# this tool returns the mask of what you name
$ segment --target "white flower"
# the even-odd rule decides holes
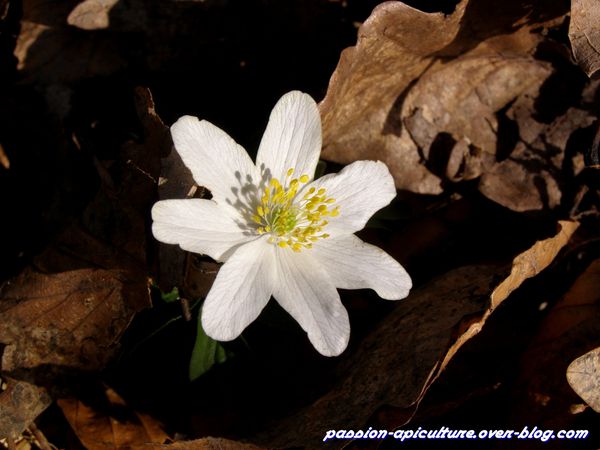
[[[224,263],[219,272],[202,308],[202,325],[206,333],[216,340],[227,341],[234,339],[256,318],[272,296],[306,331],[311,342],[320,353],[327,356],[339,355],[347,346],[350,330],[349,319],[336,288],[351,289],[372,288],[384,299],[394,300],[406,297],[412,285],[410,277],[399,263],[382,250],[361,240],[353,234],[361,229],[375,212],[389,203],[396,195],[393,179],[384,162],[358,161],[338,172],[312,181],[321,149],[321,123],[316,103],[306,94],[295,91],[283,96],[274,107],[260,144],[255,165],[244,149],[223,131],[209,122],[188,116],[181,117],[171,128],[175,148],[197,182],[212,192],[212,200],[192,199],[158,201],[152,209],[153,235],[161,242],[180,245],[183,250],[204,254]]]

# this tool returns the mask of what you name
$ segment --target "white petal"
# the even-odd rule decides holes
[[[270,169],[272,177],[278,178],[282,183],[288,170],[294,167],[294,176],[298,177],[305,174],[312,178],[317,164],[321,149],[321,122],[317,105],[309,95],[297,91],[293,91],[284,95],[278,102],[272,110],[267,127],[261,141],[257,156],[257,167],[261,168],[264,163],[265,168]]]
[[[309,252],[294,253],[289,249],[276,249],[277,263],[277,283],[274,290],[273,295],[278,302],[301,326],[307,333],[309,339],[315,348],[322,354],[326,356],[337,356],[346,349],[349,340],[350,328],[348,315],[333,284],[316,260],[310,256]]]
[[[362,229],[368,220],[376,211],[389,204],[396,195],[394,181],[386,165],[379,161],[357,161],[347,166],[339,173],[326,175],[305,186],[298,194],[298,198],[302,198],[303,193],[312,187],[316,189],[325,188],[325,196],[335,198],[334,207],[339,206],[339,216],[326,219],[330,222],[323,231],[333,236],[338,235],[351,234]]]
[[[219,341],[228,341],[234,339],[252,322],[256,319],[270,298],[275,274],[274,263],[274,246],[266,242],[264,237],[240,246],[220,269],[202,308],[202,325],[207,335]]]
[[[412,282],[410,276],[400,264],[382,249],[364,242],[354,235],[348,235],[332,238],[322,239],[314,244],[311,253],[319,262],[326,271],[336,287],[344,289],[358,289],[369,288],[375,290],[380,297],[389,300],[398,300],[406,297],[412,287]]]
[[[239,200],[244,201],[240,196],[243,187],[253,184],[258,186],[259,180],[259,174],[247,152],[226,133],[211,123],[191,116],[183,116],[170,128],[175,147],[185,164],[190,170],[196,183],[209,189],[215,201],[221,204],[227,203],[232,204]]]
[[[242,229],[228,213],[230,209],[221,207],[211,200],[195,199],[185,199],[181,200],[167,200],[156,202],[151,211],[153,221],[152,230],[154,237],[161,242],[171,244],[179,244],[181,248],[187,251],[208,255],[217,261],[222,260],[225,253],[233,247],[247,241],[253,237],[244,234]]]

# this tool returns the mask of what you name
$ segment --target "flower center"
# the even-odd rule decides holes
[[[258,226],[257,231],[260,235],[270,233],[269,242],[284,248],[288,247],[297,252],[304,248],[312,248],[312,243],[320,239],[329,237],[327,233],[322,233],[323,228],[328,224],[326,217],[334,217],[339,215],[339,206],[334,207],[335,199],[326,196],[324,187],[318,190],[312,186],[301,198],[296,198],[300,188],[310,180],[309,176],[305,174],[297,178],[291,178],[295,169],[288,169],[284,185],[280,183],[278,179],[272,178],[264,191],[259,204],[255,209],[252,219]]]

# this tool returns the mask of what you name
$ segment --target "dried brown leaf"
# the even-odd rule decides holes
[[[573,361],[567,369],[567,379],[569,384],[578,395],[595,411],[600,413],[600,346]]]
[[[441,164],[446,173],[437,173],[441,177],[456,181],[475,178],[495,164],[498,141],[499,123],[495,114],[519,96],[535,96],[541,85],[551,73],[549,65],[525,56],[508,58],[494,54],[460,58],[443,65],[438,69],[429,71],[419,78],[407,94],[398,120],[402,121],[413,140],[421,151],[431,170],[435,171],[437,166]],[[456,145],[439,142],[440,135],[447,135]]]
[[[3,377],[6,383],[6,389],[0,393],[0,439],[8,437],[15,437],[21,434],[35,419],[40,414],[52,403],[52,399],[44,388],[36,386],[27,382],[15,380],[7,377]]]
[[[67,18],[67,24],[86,30],[95,30],[108,28],[110,24],[109,13],[111,9],[119,0],[84,0],[73,9]]]
[[[5,284],[0,291],[0,313],[3,325],[0,331],[0,342],[6,345],[2,357],[2,370],[7,371],[45,367],[46,375],[51,376],[50,367],[57,366],[85,370],[97,370],[102,368],[116,349],[120,337],[138,309],[135,305],[146,305],[148,292],[144,282],[128,280],[126,272],[118,270],[82,269],[52,274],[40,273],[28,268],[15,279]]]
[[[89,450],[121,449],[148,444],[164,444],[169,438],[163,429],[162,425],[149,415],[132,410],[120,396],[112,389],[107,387],[103,393],[101,408],[91,406],[78,399],[58,399],[57,403],[77,436],[85,447]]]
[[[441,193],[439,179],[419,163],[420,159],[417,148],[405,130],[390,130],[386,125],[388,114],[392,112],[395,104],[411,83],[421,75],[433,62],[433,54],[446,46],[455,38],[467,1],[463,0],[452,15],[446,16],[440,13],[430,14],[419,11],[401,2],[387,2],[378,6],[360,28],[357,45],[343,51],[336,69],[331,78],[327,94],[320,106],[323,123],[323,158],[346,164],[359,159],[377,159],[386,162],[395,178],[397,187],[423,193]]]
[[[465,0],[457,5],[455,12],[449,16],[420,12],[399,2],[386,2],[378,7],[360,29],[357,45],[345,50],[331,79],[327,95],[321,104],[324,133],[324,158],[347,164],[358,159],[380,159],[388,164],[398,187],[421,193],[441,193],[440,178],[425,168],[422,161],[431,141],[427,134],[436,135],[435,131],[421,129],[427,142],[420,142],[407,131],[405,102],[412,93],[413,101],[410,109],[421,106],[432,108],[433,115],[444,120],[454,120],[454,128],[484,119],[533,85],[539,85],[548,74],[540,62],[532,74],[519,61],[531,55],[541,36],[531,32],[532,25],[522,19],[533,12],[513,1],[482,9]],[[471,125],[470,131],[489,135],[481,144],[491,153],[495,118],[480,129]],[[469,130],[455,130],[455,140],[469,142]],[[439,70],[443,71],[439,76],[432,75],[434,86],[428,86],[427,80],[419,87],[420,79]],[[456,72],[451,58],[458,57],[463,61]],[[442,96],[426,95],[431,87],[441,92]],[[419,90],[426,97],[418,102]],[[486,111],[482,118],[479,113],[483,106]],[[464,115],[454,119],[446,114]],[[473,102],[481,104],[472,111]],[[474,98],[481,92],[483,99]],[[482,30],[481,23],[487,24]]]
[[[576,60],[589,77],[596,78],[600,75],[600,31],[598,24],[600,21],[600,6],[595,0],[571,0],[571,19],[569,27],[569,38],[571,42],[573,53]]]
[[[399,305],[363,343],[344,367],[340,383],[310,407],[272,427],[272,431],[259,436],[257,441],[278,448],[296,446],[318,449],[326,429],[360,429],[384,404],[406,410],[406,421],[410,418],[428,388],[463,344],[478,333],[493,310],[527,279],[538,274],[550,264],[579,225],[572,222],[560,222],[560,231],[553,237],[538,242],[514,259],[508,276],[500,283],[495,282],[498,276],[506,273],[507,268],[498,266],[469,266],[456,269],[417,289]],[[345,444],[340,441],[329,445],[340,446]]]
[[[515,211],[528,211],[554,208],[561,204],[562,194],[561,186],[565,179],[565,174],[561,173],[567,141],[576,130],[590,126],[596,118],[587,111],[576,108],[570,108],[562,115],[549,124],[540,123],[531,117],[532,108],[528,109],[523,118],[522,102],[516,102],[507,114],[516,118],[520,133],[520,139],[510,153],[510,157],[494,164],[482,175],[478,189],[487,197],[496,202]],[[526,102],[534,101],[529,98]]]
[[[324,157],[343,164],[365,158],[385,161],[394,177],[397,187],[419,193],[436,194],[442,191],[442,179],[454,182],[481,177],[480,191],[490,199],[516,211],[553,209],[562,203],[561,187],[570,174],[564,173],[563,161],[566,144],[573,133],[590,125],[597,114],[582,105],[576,96],[570,100],[570,109],[561,110],[549,120],[537,118],[541,111],[546,118],[551,116],[542,100],[556,96],[552,87],[559,70],[567,71],[568,57],[544,31],[563,24],[566,11],[555,5],[551,8],[541,2],[526,3],[514,0],[484,6],[465,0],[457,5],[455,12],[448,16],[420,12],[398,2],[386,2],[378,7],[360,29],[357,46],[344,50],[320,108],[323,120]],[[554,53],[553,57],[539,56],[550,48]],[[563,58],[564,62],[551,64],[547,61]]]

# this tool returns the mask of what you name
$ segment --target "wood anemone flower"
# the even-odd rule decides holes
[[[159,200],[152,208],[153,234],[161,242],[178,245],[184,250],[207,255],[223,264],[202,308],[202,325],[206,333],[216,340],[227,341],[234,339],[257,317],[272,296],[301,326],[316,349],[325,356],[337,356],[347,348],[350,331],[349,319],[336,288],[350,289],[371,288],[384,299],[394,300],[406,297],[412,286],[410,277],[401,265],[381,249],[364,242],[354,235],[376,211],[390,203],[396,194],[393,179],[386,165],[378,161],[357,161],[344,168],[341,172],[313,180],[321,149],[322,138],[320,116],[314,100],[306,94],[294,91],[283,96],[273,109],[254,164],[244,149],[223,131],[209,122],[188,116],[181,117],[171,128],[175,148],[197,183],[211,190],[212,199]]]

